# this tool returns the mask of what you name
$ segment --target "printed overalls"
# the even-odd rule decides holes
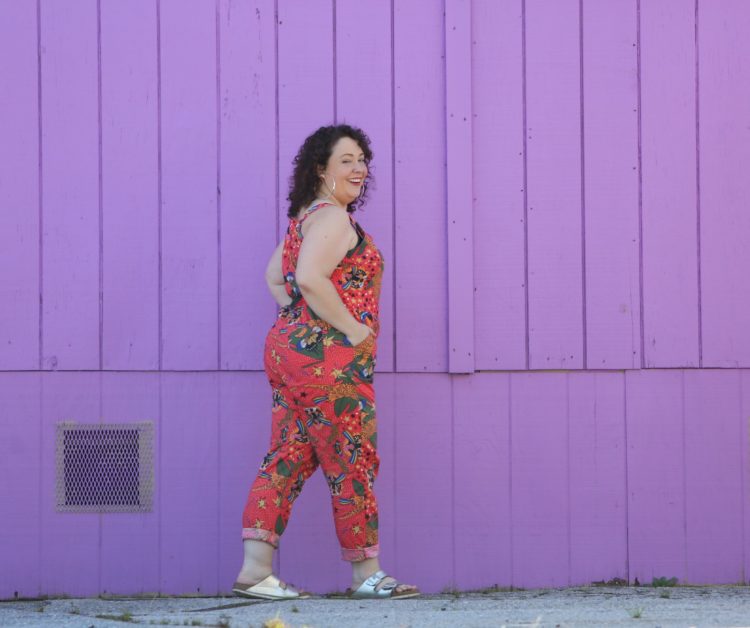
[[[373,379],[376,356],[376,336],[379,330],[378,307],[384,259],[372,239],[350,215],[350,219],[359,236],[358,244],[346,254],[330,277],[346,307],[357,320],[371,327],[373,332],[358,345],[351,345],[343,333],[317,317],[304,300],[295,280],[295,271],[302,238],[301,225],[310,214],[328,202],[310,206],[299,220],[291,218],[283,246],[282,269],[292,304],[281,308],[276,322],[267,335],[264,356],[265,370],[272,388],[272,427],[271,446],[264,458],[248,496],[242,519],[242,538],[263,540],[276,547],[289,519],[292,505],[308,477],[321,465],[330,490],[336,531],[344,560],[357,561],[378,555],[378,513],[373,485],[379,469]]]

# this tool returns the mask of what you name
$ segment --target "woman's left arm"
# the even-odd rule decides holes
[[[286,293],[285,282],[282,269],[282,254],[284,241],[282,240],[276,248],[271,256],[267,266],[265,276],[268,287],[273,297],[280,306],[285,306],[291,304],[292,298]]]

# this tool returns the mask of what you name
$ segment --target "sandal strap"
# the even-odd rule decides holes
[[[385,571],[379,570],[367,578],[354,593],[355,598],[358,595],[370,597],[374,596],[383,597],[390,597],[394,589],[400,584],[395,580],[391,583],[385,584],[378,588],[377,587],[385,578],[389,577]]]

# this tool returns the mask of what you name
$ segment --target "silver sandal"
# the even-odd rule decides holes
[[[305,599],[310,597],[310,593],[305,591],[299,590],[287,583],[279,580],[275,575],[271,574],[255,585],[251,585],[235,582],[232,589],[233,593],[238,596],[245,597],[272,600]]]
[[[379,570],[366,579],[358,589],[354,591],[348,590],[348,597],[360,599],[367,598],[383,598],[400,599],[416,597],[420,595],[420,591],[416,589],[398,592],[394,590],[402,583],[395,581],[384,585],[378,589],[377,585],[389,576],[383,570]]]

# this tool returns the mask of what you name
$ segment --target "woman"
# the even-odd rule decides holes
[[[273,391],[271,446],[252,485],[243,514],[244,563],[232,591],[237,595],[270,599],[290,599],[310,596],[272,575],[272,558],[289,518],[292,505],[307,478],[321,465],[331,492],[334,519],[343,559],[352,563],[352,587],[347,592],[351,597],[405,598],[420,595],[417,587],[399,583],[379,568],[378,513],[373,487],[380,463],[376,448],[376,421],[373,384],[378,329],[378,305],[383,267],[381,252],[350,214],[364,202],[371,152],[368,137],[360,130],[347,125],[321,127],[306,139],[294,160],[287,235],[271,256],[266,273],[269,289],[281,308],[277,320],[267,336],[264,355],[265,369]]]

